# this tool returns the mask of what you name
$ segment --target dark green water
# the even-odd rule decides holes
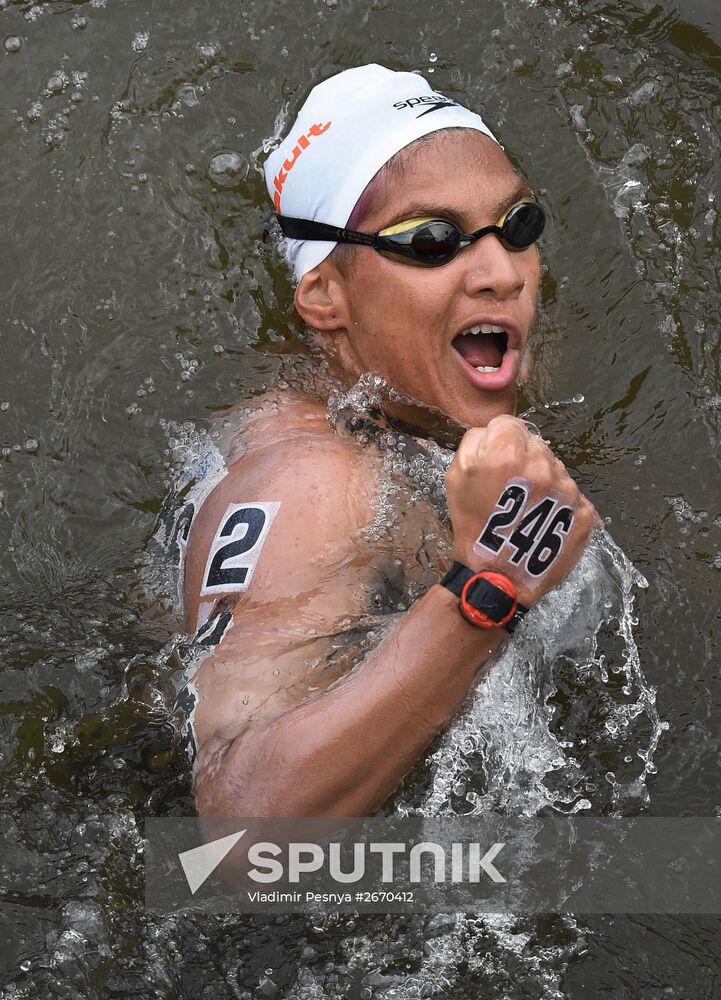
[[[552,219],[543,241],[545,329],[533,416],[609,523],[613,537],[651,584],[638,598],[636,635],[645,677],[656,689],[658,715],[669,723],[656,751],[645,810],[656,815],[721,815],[718,634],[721,561],[719,280],[721,157],[721,6],[708,0],[683,5],[563,0],[439,0],[426,9],[405,0],[134,2],[0,2],[0,106],[2,258],[0,273],[0,544],[2,548],[0,742],[2,833],[0,943],[5,997],[427,997],[721,998],[721,949],[717,918],[664,917],[471,921],[331,917],[318,928],[304,918],[153,918],[142,902],[142,817],[192,811],[188,774],[166,724],[172,685],[160,652],[177,629],[170,602],[148,597],[149,544],[165,500],[187,457],[182,445],[216,413],[279,379],[294,348],[289,332],[290,283],[275,253],[259,240],[269,210],[257,161],[280,113],[293,114],[311,83],[345,67],[371,61],[427,72],[438,89],[480,110],[541,192]]]

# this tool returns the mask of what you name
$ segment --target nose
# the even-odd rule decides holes
[[[518,298],[526,283],[523,272],[526,255],[534,251],[532,247],[527,250],[515,252],[507,250],[495,234],[487,234],[465,249],[458,255],[465,263],[465,290],[468,295],[475,297],[487,295],[501,301]]]

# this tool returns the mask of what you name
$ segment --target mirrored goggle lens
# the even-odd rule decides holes
[[[545,215],[541,206],[534,202],[523,202],[511,208],[503,222],[502,229],[502,239],[512,247],[518,249],[529,247],[539,238],[543,231],[545,224]]]
[[[459,249],[460,232],[448,223],[439,220],[421,226],[413,232],[407,244],[416,260],[426,263],[442,263],[452,259]]]

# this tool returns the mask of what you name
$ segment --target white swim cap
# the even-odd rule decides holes
[[[287,136],[263,164],[267,188],[277,212],[283,215],[322,222],[341,227],[345,226],[362,192],[381,167],[405,146],[424,135],[446,128],[463,127],[474,129],[497,141],[481,117],[432,89],[425,79],[414,73],[392,71],[375,63],[347,70],[331,77],[313,88]],[[287,238],[286,256],[294,268],[298,280],[330,254],[337,244]]]

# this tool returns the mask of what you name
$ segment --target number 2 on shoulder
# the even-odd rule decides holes
[[[211,546],[203,577],[202,595],[244,591],[248,588],[264,542],[271,524],[280,505],[278,502],[254,502],[241,504],[232,504],[227,508]]]

